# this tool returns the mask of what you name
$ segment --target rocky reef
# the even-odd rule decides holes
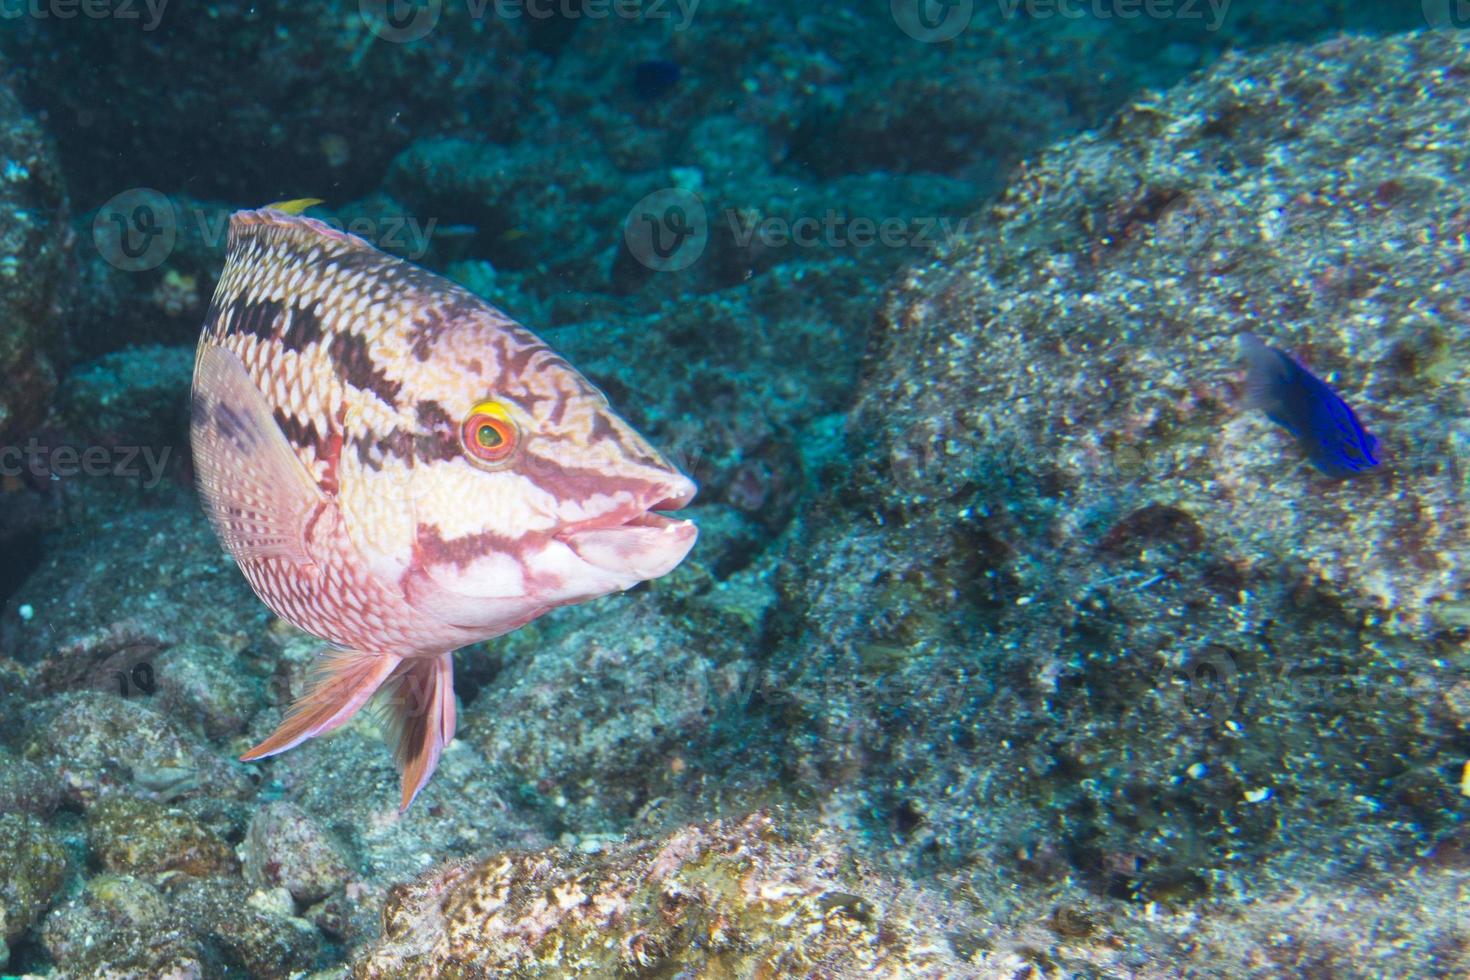
[[[72,284],[71,250],[73,235],[69,220],[66,190],[54,147],[37,122],[25,112],[11,85],[0,84],[0,209],[0,323],[0,370],[6,381],[0,394],[0,438],[12,438],[43,420],[45,406],[56,381],[57,369],[68,352],[61,311]]]
[[[1470,70],[1465,37],[1424,34],[1379,41],[1345,39],[1223,62],[1191,82],[1127,107],[1097,132],[1060,144],[1021,167],[974,237],[900,277],[882,310],[847,433],[853,476],[807,512],[780,581],[782,623],[763,686],[787,695],[769,714],[790,779],[816,783],[911,863],[989,882],[997,861],[1029,877],[1080,876],[1102,895],[1175,904],[1374,868],[1413,897],[1421,887],[1398,856],[1458,849],[1467,736],[1459,696],[1465,677],[1465,237],[1466,200],[1453,176],[1465,165],[1464,120],[1439,94]],[[1295,353],[1346,391],[1385,446],[1381,471],[1336,482],[1309,468],[1286,433],[1243,405],[1234,336],[1248,329]]]
[[[93,22],[68,35],[16,25],[35,56],[17,69],[16,87],[47,114],[90,210],[113,192],[106,155],[138,148],[127,107],[152,106],[162,134],[216,108],[238,140],[271,152],[202,177],[183,154],[152,168],[178,224],[172,250],[150,269],[122,269],[91,241],[74,288],[68,247],[106,207],[71,221],[54,152],[11,94],[0,91],[0,244],[11,213],[28,275],[1,281],[1,443],[26,434],[136,457],[131,473],[30,473],[3,486],[16,570],[0,577],[0,961],[17,973],[63,976],[1103,977],[1460,975],[1470,971],[1460,897],[1469,886],[1470,586],[1465,565],[1470,320],[1468,34],[1445,29],[1223,53],[1223,48],[1403,21],[1385,5],[1285,13],[1243,0],[1218,32],[1142,23],[1095,34],[1023,16],[891,59],[868,18],[751,4],[714,10],[657,37],[631,23],[514,23],[455,11],[421,44],[383,36],[358,16],[225,3],[166,25],[168,44],[116,43]],[[419,231],[380,244],[455,278],[528,322],[699,483],[700,546],[675,573],[625,594],[569,608],[455,656],[460,729],[419,800],[400,814],[393,765],[369,716],[257,765],[237,762],[304,689],[321,645],[268,614],[218,546],[191,491],[185,433],[193,333],[222,253],[211,223],[231,208],[333,187],[321,217],[374,231],[413,215]],[[1246,329],[1292,353],[1341,392],[1380,441],[1382,467],[1347,481],[1314,471],[1288,434],[1245,403],[1235,336]],[[687,267],[665,272],[639,260],[625,231],[630,210],[652,192],[705,208],[708,234]],[[159,91],[200,46],[238,55],[271,48],[264,94],[213,63],[198,86]],[[117,115],[94,112],[96,79],[54,84],[82,52],[151,82],[119,92]],[[656,97],[633,89],[628,70],[654,57],[682,66],[681,82]],[[854,220],[897,219],[895,239],[857,245]],[[446,75],[486,48],[514,69]],[[303,88],[313,57],[337,66]],[[346,91],[378,108],[361,124]],[[813,243],[782,234],[812,218]]]
[[[929,977],[954,976],[962,967],[941,931],[948,918],[936,897],[871,877],[829,833],[812,836],[791,830],[766,813],[737,820],[684,827],[665,837],[622,844],[591,854],[561,851],[498,855],[476,866],[453,865],[394,890],[384,910],[384,939],[361,955],[352,972],[358,978],[447,975],[607,977],[621,975],[803,976],[812,974]]]

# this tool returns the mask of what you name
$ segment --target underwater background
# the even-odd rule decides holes
[[[145,977],[1470,977],[1470,472],[1470,6],[1461,0],[1284,4],[1259,0],[364,0],[360,3],[0,0],[0,961],[7,975]],[[631,591],[563,609],[455,656],[460,731],[412,808],[399,813],[398,774],[369,716],[263,762],[238,762],[305,689],[322,643],[269,613],[216,540],[194,490],[188,416],[194,354],[235,210],[319,198],[305,213],[458,282],[533,330],[602,388],[618,411],[697,482],[698,545],[674,572]],[[1304,365],[1374,436],[1378,466],[1324,473],[1309,432],[1252,401],[1236,337],[1246,331]]]

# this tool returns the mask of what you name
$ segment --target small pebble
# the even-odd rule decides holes
[[[33,606],[29,604],[23,604],[17,609],[18,614],[22,621],[28,622],[32,620],[35,611]]]

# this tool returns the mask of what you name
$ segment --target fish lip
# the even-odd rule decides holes
[[[554,537],[565,542],[580,532],[625,527],[651,527],[658,528],[676,525],[692,525],[691,521],[667,517],[658,512],[681,510],[691,502],[697,493],[697,486],[685,477],[681,481],[659,489],[656,493],[647,495],[645,499],[653,502],[639,502],[617,509],[593,519],[565,526],[555,532]]]
[[[661,516],[656,511],[684,510],[699,491],[693,480],[681,479],[678,483],[662,486],[639,500],[616,508],[589,520],[580,520],[573,525],[567,525],[557,530],[556,539],[584,530],[602,530],[608,527],[649,526],[662,526],[658,523],[687,523]]]
[[[698,529],[693,521],[669,516],[654,509],[675,510],[684,507],[693,496],[692,491],[681,488],[673,495],[660,495],[651,508],[634,507],[560,530],[554,537],[586,564],[615,576],[620,588],[665,575],[682,561],[696,541]]]

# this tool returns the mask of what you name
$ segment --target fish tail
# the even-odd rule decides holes
[[[287,716],[270,736],[240,757],[242,761],[252,761],[287,750],[312,737],[330,732],[348,721],[388,679],[400,662],[396,656],[354,651],[335,651],[324,656],[318,666],[318,674],[310,690],[295,702]]]
[[[1250,406],[1271,413],[1280,405],[1279,385],[1286,379],[1286,367],[1280,353],[1267,345],[1251,332],[1241,332],[1236,338],[1240,353],[1246,362],[1245,401]]]
[[[400,663],[384,686],[387,736],[401,774],[402,799],[400,811],[406,810],[435,770],[443,749],[453,737],[456,726],[456,708],[453,687],[453,654],[446,653],[432,658],[410,658]]]

